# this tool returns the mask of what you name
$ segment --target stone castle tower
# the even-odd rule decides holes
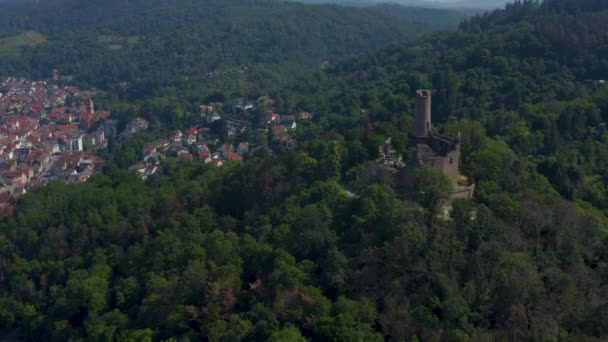
[[[417,90],[416,93],[416,100],[415,119],[411,129],[411,133],[414,137],[425,138],[429,136],[432,129],[431,122],[431,90]]]
[[[459,184],[459,179],[467,179],[460,173],[460,134],[455,138],[441,134],[433,129],[431,117],[431,90],[416,90],[415,105],[416,103],[415,116],[410,129],[410,143],[415,151],[414,157],[406,163],[406,166],[397,173],[396,179],[397,184],[405,185],[412,181],[415,169],[421,166],[426,165],[439,170],[443,172],[450,181],[454,189],[452,197],[463,197],[468,198],[472,197],[474,189],[474,184]]]

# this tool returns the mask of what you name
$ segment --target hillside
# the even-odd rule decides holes
[[[45,38],[37,32],[33,31],[27,31],[16,35],[0,38],[0,56],[5,58],[10,57],[17,58],[20,54],[22,48],[29,47],[33,47],[37,45],[41,44],[45,42]]]
[[[608,40],[603,33],[608,27],[608,10],[584,11],[584,3],[579,4],[580,8],[574,15],[567,5],[556,7],[557,2],[547,1],[542,7],[530,2],[518,5],[467,21],[458,32],[451,34],[438,34],[411,44],[397,44],[378,52],[342,63],[328,70],[330,77],[340,82],[356,85],[354,91],[374,90],[378,84],[389,85],[397,92],[405,81],[416,89],[420,84],[444,91],[450,90],[450,103],[446,103],[446,95],[434,99],[441,108],[437,110],[439,117],[444,120],[451,116],[459,118],[476,116],[480,113],[499,109],[520,110],[523,104],[555,100],[565,100],[574,98],[593,80],[608,79],[608,60],[605,56],[608,45]],[[478,103],[472,108],[471,103]]]
[[[58,0],[42,2],[38,5],[6,5],[0,12],[0,36],[13,36],[27,30],[34,30],[48,38],[47,43],[36,48],[25,49],[19,57],[4,61],[0,67],[0,73],[48,77],[52,68],[58,68],[65,74],[72,74],[81,82],[107,89],[116,89],[121,81],[129,82],[133,98],[162,92],[163,87],[197,88],[193,92],[212,86],[235,90],[249,77],[258,76],[251,69],[263,69],[272,73],[278,71],[284,75],[319,69],[324,61],[332,62],[343,57],[375,50],[391,42],[402,41],[432,30],[455,28],[465,16],[449,11],[396,7],[389,11],[379,8],[356,8],[324,5],[310,6],[269,1],[221,1],[169,0],[97,1]],[[127,45],[121,41],[129,38],[138,37]]]
[[[471,19],[455,34],[439,34],[412,44],[394,45],[370,56],[353,59],[330,69],[329,73],[336,83],[322,92],[340,95],[328,102],[349,100],[352,105],[343,107],[344,114],[363,108],[372,108],[370,120],[397,116],[411,108],[397,98],[421,86],[435,89],[433,118],[454,129],[462,122],[474,123],[491,137],[506,142],[516,152],[529,159],[534,167],[548,178],[562,195],[571,200],[591,201],[607,214],[606,202],[594,187],[607,186],[596,178],[604,173],[603,152],[604,123],[608,118],[605,81],[608,77],[608,38],[604,33],[608,28],[608,8],[593,1],[572,2],[548,1],[541,5],[531,2],[513,5],[485,16]],[[585,148],[584,157],[576,158],[572,154]],[[350,85],[348,92],[341,90]]]
[[[18,198],[14,215],[0,221],[0,331],[25,340],[232,341],[605,341],[608,337],[608,131],[608,66],[607,5],[597,0],[552,0],[542,3],[527,1],[467,21],[455,32],[436,33],[348,59],[275,88],[261,88],[278,101],[273,109],[283,114],[309,110],[316,115],[292,131],[299,143],[293,147],[281,147],[263,136],[260,150],[240,163],[228,163],[221,167],[169,157],[163,171],[143,181],[127,170],[114,169],[83,184],[53,184]],[[414,186],[397,187],[390,176],[375,167],[380,145],[389,137],[400,154],[412,156],[408,133],[412,117],[414,91],[420,87],[433,90],[433,123],[440,132],[454,136],[461,132],[463,167],[476,182],[475,198],[451,201],[452,213],[441,216],[442,201],[451,190],[448,179],[434,168],[421,168],[414,175]],[[116,105],[115,115],[142,115],[165,124],[188,126],[172,117],[201,103],[173,96]],[[105,31],[98,51],[126,51],[147,39],[141,32],[124,30],[117,34]],[[115,159],[139,151],[155,134],[143,134],[113,151]],[[229,100],[230,91],[218,91],[217,97]]]

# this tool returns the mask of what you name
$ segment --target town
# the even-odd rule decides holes
[[[70,182],[82,182],[107,168],[107,161],[102,158],[100,152],[107,148],[109,139],[115,139],[119,143],[133,138],[137,133],[148,129],[148,120],[137,118],[129,122],[123,132],[118,133],[118,121],[110,117],[110,112],[95,109],[94,97],[99,93],[95,90],[82,90],[75,86],[63,85],[60,81],[70,81],[72,77],[60,76],[58,71],[54,69],[52,81],[33,81],[21,78],[7,77],[0,79],[0,215],[5,214],[11,209],[10,203],[13,198],[53,181]],[[141,151],[141,160],[129,168],[144,179],[160,171],[168,156],[172,156],[180,160],[195,161],[218,166],[228,162],[240,162],[261,147],[258,143],[247,141],[229,142],[245,132],[252,131],[257,136],[265,136],[275,146],[293,147],[297,143],[292,133],[299,121],[311,119],[313,114],[303,111],[295,115],[281,115],[274,110],[275,100],[267,96],[261,96],[256,100],[234,99],[227,103],[211,103],[200,106],[200,125],[175,131],[166,138],[147,143]],[[252,121],[243,120],[239,113],[261,113]],[[218,134],[218,125],[224,134]]]
[[[55,80],[37,81],[8,77],[0,80],[0,214],[10,208],[9,202],[13,198],[52,181],[81,182],[86,180],[95,173],[103,170],[107,162],[98,156],[96,151],[106,148],[107,144],[106,136],[109,126],[104,124],[106,120],[110,125],[113,121],[108,119],[111,113],[104,111],[96,111],[93,99],[96,91],[83,91],[73,86],[60,86]]]
[[[216,102],[200,106],[200,125],[172,132],[168,137],[151,142],[142,147],[141,161],[128,168],[144,179],[160,171],[164,162],[168,156],[173,156],[179,161],[194,161],[213,165],[218,167],[230,162],[241,162],[245,158],[261,148],[260,144],[244,140],[234,141],[240,135],[250,130],[257,136],[269,136],[270,143],[276,146],[294,147],[297,142],[292,133],[297,126],[297,122],[311,119],[314,114],[303,111],[295,115],[281,115],[274,110],[273,106],[276,101],[268,96],[261,96],[256,101],[237,98],[227,103]],[[262,113],[251,122],[243,119],[245,112],[255,112]],[[128,125],[126,132],[131,132],[131,126],[141,126],[141,118]],[[221,127],[225,130],[224,134],[220,133],[216,127],[218,122],[222,123]],[[219,137],[225,135],[225,140]]]

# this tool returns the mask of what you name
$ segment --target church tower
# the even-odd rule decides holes
[[[83,115],[86,114],[87,110],[87,108],[85,102],[81,100],[79,108],[79,115]]]
[[[93,100],[89,97],[87,98],[88,104],[89,114],[93,114],[95,113],[94,108],[94,104]]]

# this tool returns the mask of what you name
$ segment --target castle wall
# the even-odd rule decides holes
[[[458,187],[459,164],[460,150],[455,150],[449,153],[448,153],[446,157],[436,157],[427,159],[421,162],[424,165],[426,165],[441,171],[451,182],[454,188]]]
[[[469,199],[473,198],[474,194],[475,186],[473,183],[473,185],[466,187],[462,187],[455,190],[451,195],[452,198]]]
[[[460,156],[460,151],[459,147],[454,150],[448,153],[446,157],[443,158],[442,172],[449,178],[452,183],[454,188],[458,187],[459,166]]]

